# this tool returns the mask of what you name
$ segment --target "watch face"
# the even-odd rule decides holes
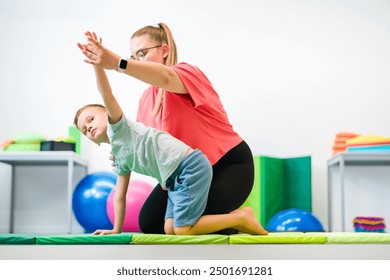
[[[125,59],[121,59],[120,61],[119,68],[124,69],[128,68],[127,67],[127,61]]]

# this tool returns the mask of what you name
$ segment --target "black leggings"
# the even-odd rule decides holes
[[[228,213],[240,207],[245,201],[252,189],[254,180],[254,174],[253,155],[247,143],[243,141],[222,157],[217,163],[213,165],[213,177],[209,193],[208,200],[204,214],[221,214]],[[139,214],[139,224],[140,228],[143,233],[164,233],[164,220],[167,203],[167,192],[163,190],[158,184],[146,200]],[[228,234],[233,233],[232,231],[222,231],[221,233]]]

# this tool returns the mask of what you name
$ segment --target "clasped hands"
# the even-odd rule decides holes
[[[83,44],[79,42],[77,44],[78,48],[79,48],[86,58],[84,61],[85,62],[92,65],[101,67],[108,70],[117,70],[119,59],[120,61],[120,56],[106,48],[102,44],[102,38],[98,38],[95,32],[86,31],[85,34],[87,42]]]

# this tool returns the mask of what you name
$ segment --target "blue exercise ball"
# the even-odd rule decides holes
[[[296,208],[292,208],[281,211],[273,216],[268,223],[266,229],[270,232],[324,232],[323,227],[317,218],[308,211]]]
[[[85,176],[77,185],[73,193],[72,200],[72,208],[77,221],[88,233],[92,233],[97,229],[111,229],[112,225],[106,211],[106,202],[111,191],[115,188],[117,177],[114,173],[104,172],[97,172]]]

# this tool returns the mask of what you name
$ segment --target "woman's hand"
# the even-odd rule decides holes
[[[109,156],[109,160],[111,160],[112,161],[111,166],[116,167],[115,161],[115,157],[113,153],[112,152],[111,150],[110,154],[112,155]]]
[[[102,45],[102,38],[98,39],[97,35],[93,32],[87,31],[85,34],[87,40],[86,44],[77,43],[77,45],[86,58],[84,61],[95,66],[99,66],[105,69],[112,70],[117,70],[118,65],[120,58],[120,56],[114,53],[106,48]]]

